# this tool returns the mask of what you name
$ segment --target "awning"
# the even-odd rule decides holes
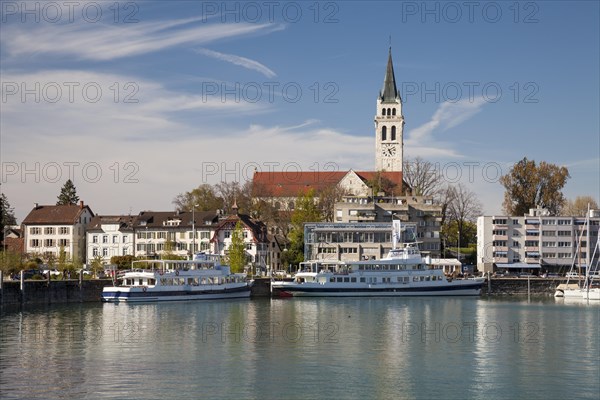
[[[517,263],[495,263],[496,267],[498,268],[519,269],[539,269],[542,267],[538,264]]]
[[[527,257],[539,257],[540,255],[540,253],[538,252],[533,251],[529,252],[526,252],[525,255]]]

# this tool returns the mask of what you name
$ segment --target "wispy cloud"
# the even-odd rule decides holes
[[[252,24],[242,23],[220,24],[198,24],[201,18],[189,18],[159,22],[155,21],[124,25],[91,24],[83,21],[76,21],[71,24],[11,25],[3,26],[3,34],[0,41],[11,59],[27,56],[51,54],[61,56],[72,56],[79,59],[98,61],[105,61],[163,50],[174,46],[208,44],[220,39],[268,33],[283,29],[281,24]]]
[[[435,132],[443,132],[461,124],[480,112],[485,102],[484,98],[480,97],[471,101],[467,99],[456,102],[445,102],[440,105],[429,121],[414,129],[408,131],[406,135],[405,144],[410,151],[411,156],[438,157],[461,157],[449,144],[439,138],[434,139]]]
[[[220,60],[224,61],[252,70],[256,71],[262,74],[268,78],[272,78],[276,76],[276,73],[272,70],[259,62],[248,58],[235,55],[231,54],[227,54],[207,49],[202,48],[195,51],[201,54]]]

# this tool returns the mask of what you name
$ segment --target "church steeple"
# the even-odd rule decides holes
[[[402,171],[403,163],[403,135],[404,119],[402,111],[402,100],[396,85],[390,46],[388,57],[386,72],[383,87],[377,99],[377,112],[375,118],[376,158],[376,169],[388,171]]]
[[[382,103],[396,103],[400,100],[400,96],[397,89],[394,72],[391,51],[391,46],[389,52],[386,73],[382,89],[379,96]]]

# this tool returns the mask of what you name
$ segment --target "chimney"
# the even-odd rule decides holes
[[[82,209],[84,208],[84,202],[82,201],[81,200],[79,205],[81,210]]]
[[[34,209],[37,209],[39,206],[38,202],[37,204],[36,202],[35,205]]]

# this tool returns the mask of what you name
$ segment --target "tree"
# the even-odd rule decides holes
[[[403,163],[403,168],[402,175],[405,182],[411,187],[413,196],[432,196],[437,194],[443,189],[442,185],[443,179],[442,175],[436,171],[436,165],[419,157],[412,159],[406,157]]]
[[[322,220],[328,222],[333,222],[334,216],[335,203],[341,201],[342,197],[345,193],[345,190],[338,185],[324,187],[319,193],[318,207],[320,211]]]
[[[16,225],[16,219],[14,215],[14,211],[11,207],[5,194],[1,192],[0,197],[0,241],[4,241],[5,228],[12,225]]]
[[[228,254],[229,258],[229,263],[232,273],[238,273],[243,272],[247,257],[246,256],[246,252],[244,239],[243,234],[243,226],[240,220],[236,224],[231,237],[231,244],[229,248]]]
[[[250,214],[252,209],[252,186],[251,182],[247,182],[243,185],[241,185],[237,182],[221,182],[215,185],[215,190],[221,199],[223,204],[223,208],[228,215],[233,212],[232,208],[234,204],[236,204],[240,212]]]
[[[110,260],[111,265],[112,264],[117,265],[118,269],[122,270],[123,269],[127,269],[131,268],[133,260],[134,262],[138,258],[132,255],[124,255],[122,256],[112,256]]]
[[[177,195],[172,202],[178,210],[191,212],[193,207],[195,206],[195,211],[210,211],[223,208],[223,201],[216,193],[214,188],[208,184],[202,184],[190,192],[186,192],[182,194]]]
[[[500,178],[500,182],[505,188],[503,207],[507,215],[524,215],[532,208],[541,207],[547,209],[551,215],[558,215],[565,201],[563,193],[561,191],[570,176],[567,168],[548,163],[542,160],[537,166],[535,161],[524,158],[512,167],[508,174],[504,175]]]
[[[566,200],[564,207],[561,211],[561,215],[566,216],[585,216],[588,209],[588,204],[590,210],[594,209],[595,210],[599,209],[598,203],[596,201],[592,196],[578,196],[573,200]]]
[[[105,263],[103,257],[99,255],[96,255],[92,260],[90,264],[92,273],[93,273],[94,277],[97,277],[99,273],[104,271]]]
[[[476,228],[475,222],[478,216],[482,215],[482,205],[475,193],[469,190],[463,183],[456,186],[448,186],[444,193],[444,200],[446,203],[442,207],[442,225],[441,234],[445,241],[445,247],[451,247],[453,243],[457,243],[458,238],[460,235],[460,248],[475,242]]]
[[[315,201],[314,190],[311,189],[304,195],[298,197],[296,201],[296,205],[291,217],[291,229],[288,235],[290,244],[288,250],[282,254],[282,262],[286,265],[297,265],[304,260],[304,224],[308,222],[319,222],[322,220],[319,208]]]
[[[375,175],[372,179],[366,182],[367,186],[371,188],[374,196],[378,196],[378,193],[382,192],[387,195],[389,195],[395,192],[400,195],[401,188],[397,188],[397,184],[386,177],[382,175],[382,171],[377,171]]]
[[[79,198],[76,193],[76,188],[73,183],[69,178],[63,186],[59,195],[56,205],[70,205],[79,203]]]

